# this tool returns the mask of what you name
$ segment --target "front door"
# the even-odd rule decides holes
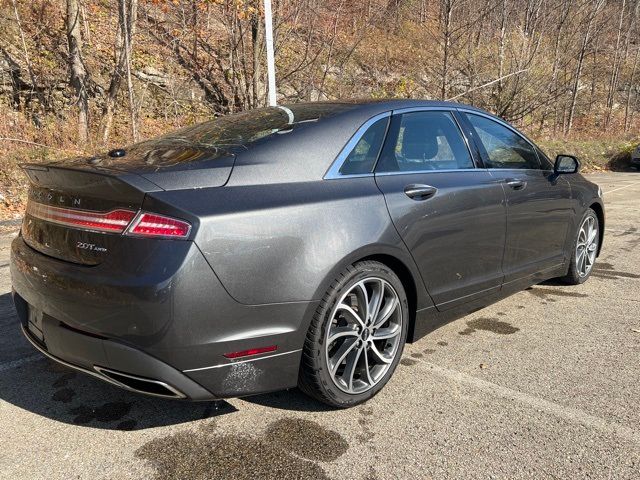
[[[483,161],[492,176],[503,184],[507,201],[507,237],[503,267],[506,283],[558,266],[564,262],[565,246],[572,213],[570,184],[561,176],[555,175],[550,162],[546,158],[538,154],[534,146],[514,130],[488,117],[471,113],[465,113],[483,156]]]
[[[476,167],[452,112],[433,110],[395,114],[392,118],[388,135],[375,171],[376,183],[384,195],[389,212],[396,228],[416,261],[428,290],[438,308],[444,310],[500,289],[503,279],[501,267],[506,231],[506,208],[503,188],[487,171]]]

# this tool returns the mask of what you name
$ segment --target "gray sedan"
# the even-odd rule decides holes
[[[588,280],[602,243],[605,213],[599,187],[580,176],[578,160],[565,154],[551,161],[534,143],[505,121],[478,109],[452,102],[400,101],[310,103],[259,109],[216,119],[151,140],[92,157],[23,167],[31,182],[28,205],[20,236],[12,244],[11,270],[15,302],[24,334],[39,351],[56,361],[126,389],[161,397],[207,400],[297,387],[331,406],[348,407],[368,400],[387,383],[399,362],[405,342],[413,342],[439,326],[533,284],[556,277],[575,285]]]

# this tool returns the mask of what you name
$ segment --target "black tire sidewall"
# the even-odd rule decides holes
[[[315,344],[314,367],[318,382],[324,396],[328,398],[331,404],[344,408],[359,404],[375,396],[386,384],[394,372],[401,358],[406,341],[409,324],[409,311],[407,297],[402,283],[394,272],[383,264],[376,262],[369,261],[355,264],[354,269],[337,288],[330,292],[329,297],[325,307],[321,313],[322,320],[316,333]],[[325,345],[327,325],[331,320],[331,315],[337,303],[344,293],[359,281],[371,277],[378,277],[388,282],[395,290],[400,301],[402,316],[402,326],[401,339],[394,359],[384,376],[374,387],[367,391],[359,394],[349,394],[341,390],[333,381],[328,371]]]
[[[598,247],[601,241],[600,232],[599,218],[593,209],[588,208],[583,215],[580,220],[574,233],[574,239],[572,245],[570,266],[568,274],[566,278],[571,284],[581,284],[587,281],[590,277],[593,271],[593,266],[588,274],[583,277],[579,275],[577,264],[576,251],[580,230],[583,224],[588,217],[593,217],[595,220],[598,233]]]

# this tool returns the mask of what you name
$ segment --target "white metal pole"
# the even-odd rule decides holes
[[[271,0],[264,0],[265,24],[265,34],[267,57],[268,90],[268,100],[270,106],[276,106],[277,103],[276,98],[275,64],[274,58],[273,35]]]

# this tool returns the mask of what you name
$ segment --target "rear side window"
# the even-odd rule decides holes
[[[388,117],[379,120],[369,127],[356,144],[346,158],[340,170],[340,174],[344,175],[372,173],[374,166],[383,144],[389,119]]]
[[[379,163],[378,172],[409,172],[439,170],[450,170],[475,168],[472,159],[457,124],[449,112],[440,111],[409,112],[393,118],[393,123],[390,129],[389,138]]]
[[[540,163],[533,147],[522,137],[510,129],[492,120],[482,116],[467,113],[466,115],[472,126],[476,132],[482,146],[486,152],[486,158],[487,168],[510,169],[540,169]]]

